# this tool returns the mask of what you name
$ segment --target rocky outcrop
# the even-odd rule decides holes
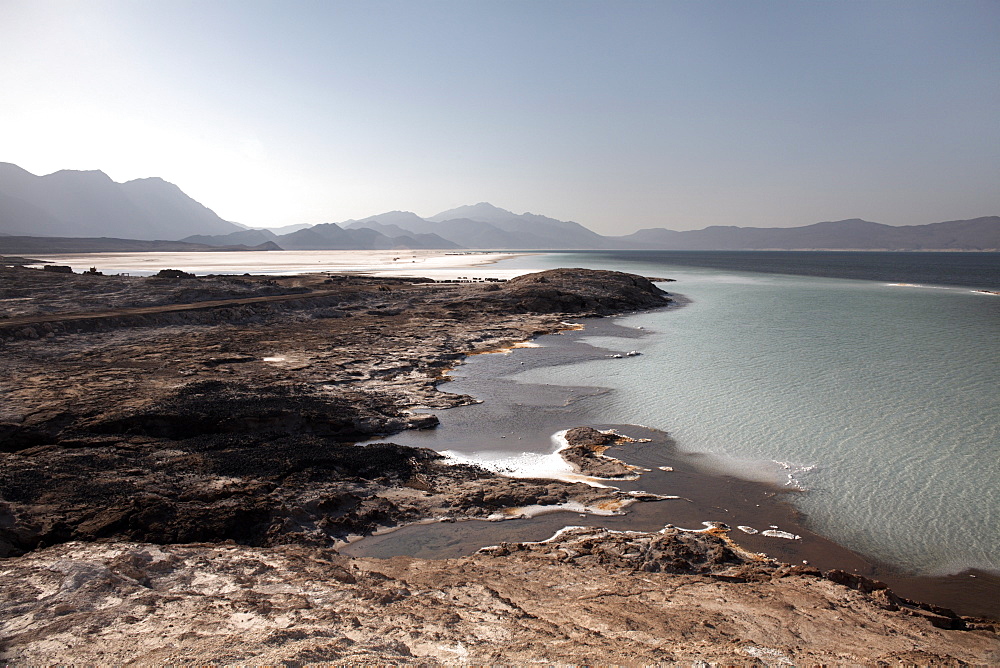
[[[325,546],[384,527],[430,518],[483,519],[510,508],[564,504],[605,505],[625,502],[616,491],[556,482],[508,479],[471,466],[446,465],[436,452],[381,442],[359,447],[351,442],[374,431],[406,428],[405,416],[388,422],[385,414],[361,405],[320,404],[315,397],[299,397],[292,391],[256,397],[240,396],[240,390],[203,383],[187,387],[180,398],[153,412],[92,422],[86,431],[62,434],[58,442],[24,448],[6,457],[0,475],[0,556],[9,556],[65,541],[126,540],[163,544],[230,540],[247,545],[278,545],[288,543]],[[208,404],[186,413],[178,409],[201,398]],[[222,401],[210,398],[209,391],[223,395]]]
[[[520,277],[505,283],[463,285],[459,292],[452,285],[427,285],[427,279],[317,277],[284,279],[280,284],[266,277],[211,276],[185,280],[174,274],[149,277],[107,276],[80,274],[58,274],[20,267],[0,267],[0,341],[33,337],[25,332],[64,333],[187,324],[208,325],[242,323],[265,323],[289,312],[299,316],[345,317],[362,311],[369,315],[394,315],[414,311],[413,292],[439,308],[447,318],[466,320],[487,314],[501,315],[534,314],[596,316],[665,306],[671,297],[643,277],[618,272],[558,269]],[[389,294],[394,287],[405,290],[410,302],[403,304]],[[433,298],[431,292],[445,298]]]
[[[567,531],[544,543],[507,544],[461,559],[430,561],[415,559],[349,559],[326,549],[289,545],[267,548],[230,545],[154,545],[131,543],[68,543],[2,562],[0,597],[0,659],[10,663],[277,665],[331,664],[456,665],[483,664],[736,665],[993,665],[1000,653],[996,632],[988,625],[969,620],[967,631],[936,627],[905,601],[898,610],[887,609],[873,594],[826,579],[807,568],[786,566],[732,549],[721,535],[668,529],[660,533],[618,533],[592,529]]]
[[[563,435],[567,445],[560,452],[563,459],[571,463],[578,472],[590,476],[607,479],[636,477],[637,467],[633,466],[604,454],[608,448],[615,444],[627,442],[628,439],[612,432],[603,432],[590,427],[577,427],[569,430]]]
[[[582,316],[598,316],[663,306],[670,301],[668,293],[658,288],[649,280],[640,276],[611,271],[568,269],[556,269],[513,278],[507,282],[501,291],[488,295],[469,297],[455,305],[456,309],[481,309],[521,313],[564,313]]]
[[[666,302],[641,279],[607,272],[545,272],[542,283],[519,281],[492,291],[482,285],[451,285],[357,277],[222,278],[50,276],[40,271],[12,269],[14,280],[3,288],[35,303],[50,295],[49,314],[19,315],[20,327],[36,334],[9,339],[0,363],[8,381],[0,419],[0,557],[66,541],[129,540],[163,544],[230,540],[249,545],[305,544],[329,546],[350,536],[427,518],[486,518],[525,506],[592,505],[619,507],[634,500],[610,490],[545,481],[510,480],[469,466],[446,466],[434,452],[390,444],[353,445],[408,429],[434,427],[436,416],[409,412],[415,406],[443,407],[469,403],[473,399],[436,391],[443,373],[467,352],[496,348],[560,326],[564,311],[553,316],[525,315],[522,301],[546,294],[552,282],[576,299],[576,308],[591,309],[617,292],[630,305]],[[54,325],[81,314],[68,312],[73,300],[88,303],[89,330],[71,333]],[[142,315],[128,311],[144,303]],[[471,300],[481,307],[465,310]]]

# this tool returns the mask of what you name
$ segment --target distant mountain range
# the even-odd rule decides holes
[[[283,250],[273,243],[252,246],[240,245],[218,246],[177,241],[125,239],[104,237],[100,238],[20,236],[0,234],[0,255],[24,255],[43,256],[47,254],[107,253],[116,252],[178,252]]]
[[[854,249],[860,250],[1000,250],[1000,216],[913,226],[892,226],[855,219],[790,228],[763,228],[716,226],[694,231],[675,231],[661,228],[645,229],[626,236],[602,236],[578,224],[528,213],[519,215],[484,202],[444,212],[425,219],[411,212],[395,211],[337,224],[321,224],[279,236],[268,230],[246,230],[221,236],[194,236],[183,239],[188,242],[223,245],[256,245],[270,241],[287,250],[327,249],[454,248],[525,250],[548,249],[770,250]]]
[[[139,248],[127,240],[174,240],[202,248],[313,250],[424,249],[515,249],[803,250],[810,249],[908,250],[1000,250],[1000,216],[909,226],[892,226],[855,219],[788,228],[766,228],[715,226],[693,231],[675,231],[662,228],[644,229],[626,236],[602,236],[577,223],[530,213],[517,214],[484,202],[451,209],[425,219],[406,211],[392,211],[358,220],[257,230],[224,220],[168,182],[156,177],[116,183],[101,171],[62,171],[38,177],[10,163],[0,163],[0,252],[26,252],[12,247],[30,245],[35,253],[45,252],[46,238],[51,252],[72,247],[77,237],[79,249],[61,250],[65,252]]]
[[[624,237],[616,237],[623,243],[637,244],[647,248],[683,250],[792,250],[827,249],[882,250],[1000,250],[1000,216],[990,216],[967,220],[960,220],[921,225],[892,226],[856,219],[818,223],[806,226],[787,228],[765,228],[716,226],[694,231],[674,231],[661,228],[645,229]]]
[[[0,162],[0,231],[8,235],[78,237],[113,237],[144,240],[175,240],[193,234],[225,234],[239,230],[239,226],[222,219],[212,211],[184,194],[177,186],[158,178],[149,178],[117,183],[101,171],[83,171],[63,170],[44,176],[36,176],[13,164]]]

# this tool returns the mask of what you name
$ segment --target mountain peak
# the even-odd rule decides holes
[[[46,176],[53,177],[63,177],[87,179],[98,179],[104,181],[113,181],[107,174],[100,170],[79,170],[63,169],[52,173]]]
[[[145,177],[133,179],[124,183],[160,183],[164,184],[175,185],[160,177],[154,176],[152,177]]]
[[[22,175],[36,176],[26,170],[15,164],[6,162],[0,162],[0,172],[5,173],[14,173]]]
[[[487,202],[480,202],[473,205],[465,205],[439,213],[426,219],[437,222],[458,219],[467,219],[493,223],[519,218],[517,214],[493,205]]]
[[[44,176],[35,176],[13,165],[1,164],[0,169],[0,188],[7,202],[0,209],[0,220],[4,232],[69,237],[109,237],[135,239],[175,239],[196,234],[229,233],[239,229],[185,194],[175,185],[156,177],[117,183],[101,170],[60,170]]]
[[[138,189],[146,191],[164,192],[169,192],[173,194],[183,193],[179,187],[175,184],[165,180],[160,177],[146,177],[144,178],[139,178],[127,181],[121,184],[127,189]]]
[[[395,210],[370,216],[360,220],[368,221],[391,222],[401,220],[423,220],[414,213],[409,211]]]
[[[827,228],[845,230],[854,230],[860,233],[870,229],[886,227],[892,227],[887,225],[857,218],[847,219],[835,221],[826,221],[814,224],[806,227],[821,228]]]

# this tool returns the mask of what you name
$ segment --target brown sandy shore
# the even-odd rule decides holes
[[[473,400],[435,390],[444,371],[470,352],[494,349],[561,327],[565,317],[600,316],[664,305],[666,297],[645,279],[615,272],[556,270],[491,285],[452,285],[356,277],[147,279],[59,274],[19,268],[0,269],[0,659],[10,664],[123,663],[162,664],[450,663],[763,664],[997,664],[1000,648],[994,623],[903,600],[878,583],[840,571],[788,566],[736,547],[723,530],[614,533],[599,529],[580,530],[537,544],[510,544],[451,560],[350,558],[330,548],[350,536],[418,520],[482,518],[523,505],[622,508],[636,500],[626,492],[547,480],[508,479],[470,466],[444,466],[436,452],[386,443],[359,449],[355,442],[434,424],[434,417],[409,413],[413,407],[445,408]],[[582,469],[614,467],[587,431],[574,458]]]

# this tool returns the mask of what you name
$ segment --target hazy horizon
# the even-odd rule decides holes
[[[714,225],[789,227],[856,218],[894,225],[916,225],[994,215],[1000,210],[1000,123],[1000,3],[979,0],[956,4],[895,0],[873,3],[583,1],[427,2],[212,2],[133,3],[122,0],[0,0],[1,159],[40,175],[64,169],[101,170],[118,182],[155,176],[169,181],[225,219],[254,227],[340,222],[403,209],[425,218],[460,205],[485,201],[508,210],[576,221],[603,235],[621,235],[652,226],[684,231]]]
[[[406,210],[380,211],[369,215],[351,219],[326,221],[321,223],[299,224],[290,224],[282,226],[268,225],[260,225],[256,226],[241,224],[244,228],[255,230],[279,230],[283,228],[290,228],[315,225],[316,224],[334,224],[343,225],[355,222],[359,222],[389,214],[400,213],[412,213],[425,220],[430,220],[436,218],[441,214],[450,212],[453,209],[473,205],[486,205],[497,209],[501,209],[517,215],[546,215],[541,212],[521,212],[497,206],[489,202],[481,202],[475,203],[470,202],[450,207],[447,209],[429,214],[420,215],[415,212]],[[847,222],[853,220],[860,220],[857,218],[843,219],[836,221],[815,221],[805,222],[798,225],[789,226],[779,229],[787,229],[793,227],[804,227],[818,224],[834,222]],[[48,174],[36,174],[33,176],[50,176],[61,171],[77,171],[75,170],[58,170]],[[767,229],[774,226],[737,226],[740,227],[754,227],[760,229]],[[706,228],[698,228],[694,230],[683,230],[686,231],[694,231],[703,230]],[[905,226],[910,224],[904,223],[895,226]],[[949,222],[951,221],[934,221],[936,223]],[[978,216],[975,218],[986,217],[995,217],[987,215],[988,216]],[[864,221],[868,222],[880,223],[880,221]],[[95,172],[102,170],[90,170]],[[240,221],[228,221],[238,223]],[[617,236],[612,234],[606,236]],[[199,204],[206,204],[203,201]],[[1,160],[0,164],[5,164]],[[470,216],[475,219],[475,215]]]

